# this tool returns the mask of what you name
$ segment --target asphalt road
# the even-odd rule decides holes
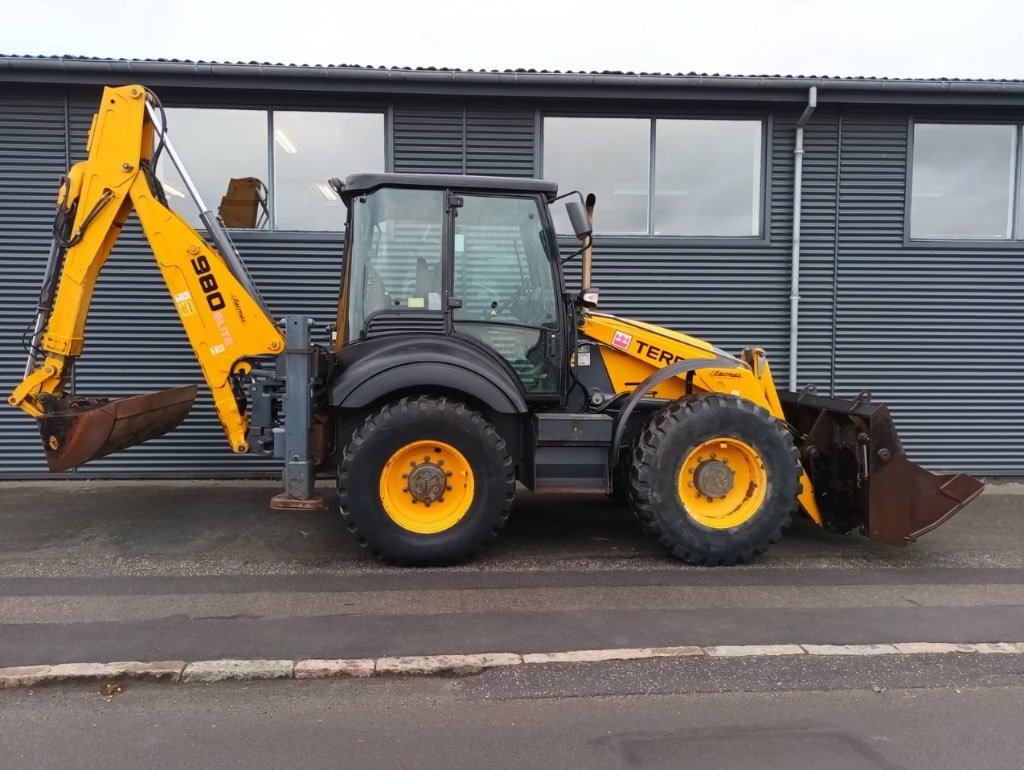
[[[741,691],[695,687],[685,676],[657,695],[635,686],[644,676],[612,669],[618,684],[597,695],[527,697],[488,673],[472,679],[375,680],[327,682],[274,682],[183,687],[128,685],[123,693],[109,698],[83,686],[1,694],[0,736],[5,766],[20,768],[278,768],[518,768],[522,767],[603,768],[930,768],[1019,768],[1024,760],[1020,715],[1024,685],[985,687],[818,689],[784,691],[752,685]],[[582,691],[610,669],[591,666],[572,671]],[[531,669],[531,678],[543,679],[544,669]],[[769,669],[753,682],[773,677]]]
[[[347,535],[336,514],[274,513],[265,506],[275,485],[240,482],[192,482],[171,484],[95,483],[7,484],[0,489],[0,665],[119,660],[338,657],[501,651],[530,652],[593,648],[700,644],[1020,641],[1024,636],[1024,498],[1014,487],[987,494],[941,528],[908,549],[891,549],[858,536],[832,536],[802,522],[755,565],[736,568],[691,568],[672,561],[642,534],[629,513],[602,497],[547,498],[522,495],[500,545],[479,561],[457,568],[423,571],[380,566]]]
[[[484,651],[542,651],[650,645],[1024,640],[1024,497],[1016,487],[996,488],[921,542],[903,551],[798,525],[759,562],[738,568],[691,568],[672,561],[642,535],[629,513],[603,498],[519,498],[504,539],[483,559],[454,569],[416,570],[382,567],[356,546],[334,514],[281,514],[266,510],[273,484],[197,482],[172,484],[70,483],[0,485],[0,665],[134,659],[343,657]],[[163,685],[123,682],[124,692],[105,697],[94,684],[0,691],[0,753],[4,767],[482,767],[643,767],[1016,768],[1024,765],[1024,663],[1019,655],[940,655],[677,658],[608,663],[516,666],[468,677]]]

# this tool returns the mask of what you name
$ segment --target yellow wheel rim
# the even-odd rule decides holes
[[[387,515],[403,529],[420,534],[434,534],[442,532],[457,524],[468,512],[474,498],[474,479],[471,465],[463,454],[444,441],[420,440],[406,444],[392,454],[380,473],[379,490],[380,498]]]
[[[687,455],[681,466],[678,481],[679,498],[691,519],[704,526],[714,529],[729,529],[743,524],[755,515],[764,501],[767,493],[768,478],[761,455],[747,443],[732,437],[716,437],[700,444]]]

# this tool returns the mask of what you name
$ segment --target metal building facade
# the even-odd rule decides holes
[[[608,236],[596,238],[594,283],[602,288],[602,309],[687,331],[732,349],[755,343],[766,347],[781,385],[789,363],[790,262],[795,125],[812,82],[819,86],[819,103],[805,137],[798,384],[814,383],[827,394],[848,395],[866,389],[890,403],[911,456],[931,468],[1007,476],[1024,475],[1024,448],[1018,440],[1024,421],[1024,240],[996,244],[910,243],[906,230],[908,162],[912,119],[1024,121],[1024,87],[978,83],[941,88],[929,81],[849,87],[849,81],[730,79],[541,73],[462,73],[187,64],[0,58],[0,383],[8,390],[19,380],[25,358],[19,340],[32,314],[48,246],[56,182],[69,163],[79,159],[101,84],[146,83],[169,105],[384,109],[388,171],[528,175],[541,173],[543,116],[754,116],[767,122],[764,238],[741,240]],[[118,396],[202,380],[141,230],[130,221],[98,283],[74,384],[77,391]],[[308,311],[325,325],[333,321],[341,266],[342,234],[235,231],[236,242],[274,313]],[[235,477],[276,473],[273,462],[230,454],[207,397],[179,429],[160,439],[88,465],[75,474],[84,477]],[[46,474],[34,424],[19,411],[0,409],[1,478],[27,478]],[[324,177],[341,176],[359,169],[325,169]]]

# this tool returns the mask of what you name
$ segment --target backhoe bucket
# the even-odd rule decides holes
[[[178,426],[188,414],[197,394],[197,386],[190,385],[115,400],[99,397],[66,396],[57,403],[57,409],[47,413],[38,421],[50,471],[63,471],[162,435]]]
[[[870,403],[870,393],[864,393],[852,400],[822,398],[806,392],[800,394],[779,392],[786,419],[800,434],[798,444],[804,466],[812,482],[825,527],[832,531],[847,532],[856,528],[872,539],[891,545],[904,546],[942,524],[981,493],[983,483],[966,474],[936,475],[907,459],[887,405]]]

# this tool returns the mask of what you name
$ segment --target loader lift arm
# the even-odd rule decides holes
[[[154,95],[139,85],[104,89],[101,105],[90,128],[86,160],[75,164],[61,183],[53,240],[23,379],[9,397],[9,403],[39,419],[51,470],[63,470],[156,436],[176,426],[188,412],[195,395],[194,386],[111,402],[107,399],[80,399],[67,392],[74,361],[83,353],[85,325],[96,281],[130,212],[135,210],[207,383],[230,446],[235,453],[249,452],[247,414],[232,379],[249,371],[251,358],[281,354],[285,341],[217,217],[207,209],[167,139],[162,107]],[[155,173],[157,160],[164,151],[180,173],[214,244],[209,244],[186,221],[168,207]]]

